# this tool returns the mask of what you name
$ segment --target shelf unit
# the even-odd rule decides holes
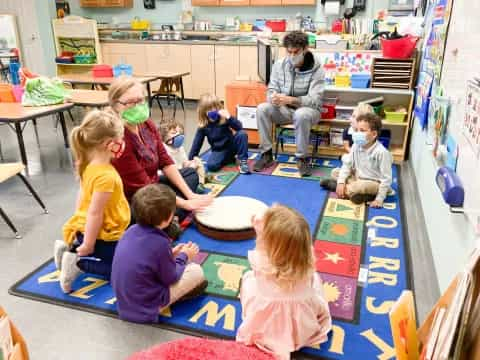
[[[389,150],[392,154],[395,163],[399,163],[405,160],[407,149],[407,144],[408,134],[411,127],[414,94],[413,90],[373,88],[351,88],[345,87],[325,86],[324,96],[328,98],[338,97],[337,112],[337,117],[339,112],[347,114],[352,112],[356,105],[360,102],[377,97],[383,96],[384,100],[384,105],[403,105],[407,110],[407,117],[404,122],[395,122],[383,121],[383,128],[390,129],[392,137]],[[329,146],[319,146],[317,155],[326,156],[339,157],[345,153],[343,147]],[[330,124],[334,127],[343,128],[348,127],[351,122],[347,119],[338,118],[330,120],[321,120],[319,124]],[[295,144],[285,143],[283,148],[288,152],[295,152]],[[313,151],[313,146],[311,146],[309,151]]]
[[[69,16],[62,19],[52,19],[54,37],[57,57],[66,49],[65,42],[72,42],[68,50],[75,50],[79,52],[83,49],[95,54],[96,60],[95,64],[56,63],[57,75],[76,73],[90,73],[93,66],[102,63],[102,53],[98,36],[97,23],[95,20],[91,20],[76,16]]]

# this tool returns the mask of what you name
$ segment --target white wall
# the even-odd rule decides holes
[[[464,183],[466,190],[466,196],[465,205],[470,207],[475,206],[480,208],[480,163],[474,158],[473,153],[461,132],[460,125],[463,118],[465,106],[466,81],[473,76],[480,76],[479,66],[480,52],[480,19],[477,15],[480,11],[480,1],[454,1],[453,10],[447,41],[441,85],[453,102],[449,126],[449,132],[453,134],[460,146],[460,154],[457,171]],[[410,153],[410,160],[415,172],[427,229],[431,245],[440,291],[444,291],[457,272],[461,270],[476,242],[476,237],[472,223],[464,215],[451,213],[442,199],[440,192],[435,183],[435,175],[438,168],[432,156],[431,147],[425,144],[426,137],[418,125],[414,123]]]

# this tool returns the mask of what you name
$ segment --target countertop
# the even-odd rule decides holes
[[[107,43],[121,43],[144,44],[159,44],[182,45],[211,45],[234,46],[256,46],[256,42],[248,41],[234,41],[212,40],[150,40],[124,39],[100,38],[100,42]]]

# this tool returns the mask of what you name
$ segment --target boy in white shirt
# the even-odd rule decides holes
[[[197,172],[199,179],[199,185],[197,189],[197,193],[203,193],[205,190],[204,186],[206,181],[206,175],[203,163],[199,157],[189,160],[183,145],[184,139],[184,130],[182,126],[173,121],[161,126],[161,131],[162,139],[164,143],[166,151],[175,163],[179,171],[180,169],[191,168]]]
[[[392,157],[390,153],[378,140],[382,125],[381,118],[374,114],[363,114],[357,117],[357,130],[352,134],[353,144],[349,155],[350,161],[344,161],[337,180],[329,179],[321,182],[321,186],[331,191],[335,191],[340,198],[347,198],[357,204],[369,202],[371,207],[382,207],[392,182]]]

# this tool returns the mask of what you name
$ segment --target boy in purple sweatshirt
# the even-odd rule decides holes
[[[207,285],[201,266],[190,261],[198,254],[199,248],[195,243],[180,244],[171,249],[169,236],[163,230],[169,225],[173,218],[175,210],[175,193],[168,186],[160,184],[152,184],[144,187],[135,193],[132,203],[132,208],[136,218],[137,224],[130,227],[124,234],[117,246],[114,257],[112,267],[111,283],[117,299],[117,308],[121,319],[139,323],[151,323],[158,322],[159,310],[179,300],[201,294]]]

